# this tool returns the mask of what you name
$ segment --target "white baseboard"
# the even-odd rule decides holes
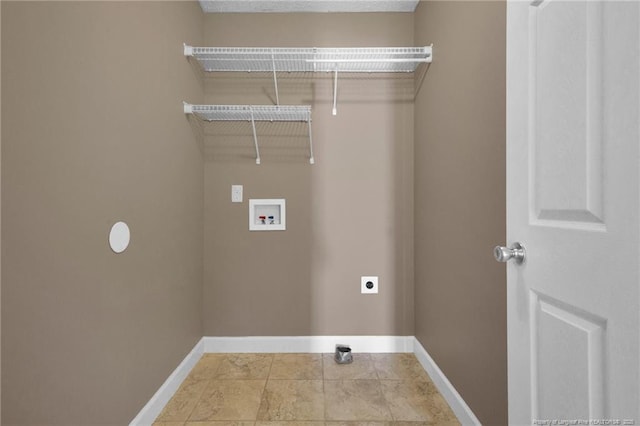
[[[415,356],[429,375],[440,393],[447,402],[462,425],[482,425],[466,403],[418,340],[414,338],[413,346]]]
[[[204,351],[204,344],[202,338],[191,351],[166,380],[148,402],[131,422],[128,426],[148,426],[152,424],[192,369],[200,359]]]
[[[415,337],[411,336],[256,336],[252,337],[203,337],[131,422],[129,426],[150,426],[204,353],[333,353],[336,344],[348,344],[355,353],[413,353],[426,371],[459,420],[464,425],[482,425],[477,418],[425,349]]]
[[[252,337],[204,337],[204,353],[334,353],[336,344],[345,344],[350,346],[354,353],[413,353],[414,336],[272,336],[254,336]]]

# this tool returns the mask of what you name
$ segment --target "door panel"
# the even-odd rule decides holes
[[[529,106],[531,127],[530,142],[533,192],[532,221],[538,224],[573,227],[583,224],[599,224],[603,223],[602,186],[602,137],[601,133],[602,109],[602,67],[601,44],[602,38],[601,3],[547,1],[532,4],[529,10],[530,18],[529,37],[531,41],[529,67],[531,77]]]
[[[588,418],[603,418],[604,396],[603,390],[604,368],[604,359],[605,321],[571,306],[538,295],[532,291],[531,300],[532,361],[532,403],[534,418],[545,419],[578,419],[585,418],[584,414],[589,413]],[[556,397],[565,394],[565,399]]]

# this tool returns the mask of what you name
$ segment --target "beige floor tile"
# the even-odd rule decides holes
[[[279,420],[324,420],[324,406],[323,383],[321,380],[269,380],[266,385],[257,419],[274,421]]]
[[[176,392],[164,408],[156,420],[158,422],[182,422],[186,421],[196,405],[200,397],[206,389],[207,382],[201,381],[185,381]]]
[[[261,398],[264,388],[266,380],[215,380],[210,381],[200,400],[191,414],[188,420],[192,422],[197,421],[232,420],[255,420],[260,406]]]
[[[225,356],[226,355],[220,354],[204,354],[203,356],[194,367],[186,379],[187,380],[196,380],[194,381],[203,380],[209,380],[214,379],[214,377]]]
[[[347,421],[344,422],[326,422],[326,426],[327,426],[437,426],[433,424],[425,422],[398,422],[394,421],[386,422],[369,422]],[[441,425],[436,425],[438,426],[443,426]]]
[[[342,422],[326,422],[326,426],[390,426],[392,422],[370,422],[348,421],[344,421]]]
[[[333,354],[323,354],[323,374],[325,380],[344,380],[367,379],[377,379],[378,377],[372,360],[370,354],[354,354],[353,357],[354,361],[349,364],[339,364],[335,362]]]
[[[325,422],[319,421],[257,421],[254,426],[325,426]]]
[[[378,422],[368,422],[348,421],[343,422],[326,422],[325,426],[446,426],[439,424],[436,425],[431,423],[425,422],[415,422],[407,421],[409,422],[400,421]]]
[[[254,426],[254,422],[252,421],[210,421],[206,422],[188,422],[183,426]]]
[[[275,354],[273,360],[269,376],[269,380],[312,380],[316,379],[320,380],[323,378],[322,363],[322,358],[321,354],[312,354],[292,353],[290,354]]]
[[[379,379],[384,380],[415,379],[413,378],[430,379],[414,355],[407,353],[397,353],[393,354],[370,354]]]
[[[434,423],[418,421],[415,422],[411,421],[394,421],[389,423],[389,426],[449,426],[448,424],[438,423]]]
[[[326,423],[326,426],[450,426],[445,424],[435,424],[427,422],[395,421],[388,422],[330,422]]]
[[[451,426],[460,425],[453,413],[413,354],[354,354],[354,363],[346,365],[336,364],[331,354],[205,354],[161,413],[153,426],[434,426]]]
[[[325,390],[326,420],[354,420],[358,421],[381,420],[392,420],[391,414],[388,408],[380,387],[380,382],[377,380],[325,380],[324,384]]]
[[[268,377],[273,359],[273,354],[258,354],[248,353],[246,354],[227,354],[222,360],[215,375],[215,380],[226,379],[265,379]]]
[[[382,391],[390,409],[394,420],[405,421],[419,421],[440,424],[444,422],[451,422],[457,419],[445,401],[431,382],[424,380],[381,380]]]

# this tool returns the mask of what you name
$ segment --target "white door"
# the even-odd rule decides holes
[[[553,424],[553,420],[570,422],[557,424],[640,424],[640,356],[640,277],[640,204],[640,5],[637,1],[615,2],[541,0],[508,2],[507,51],[507,243],[521,242],[527,251],[524,263],[508,262],[508,338],[509,424]]]

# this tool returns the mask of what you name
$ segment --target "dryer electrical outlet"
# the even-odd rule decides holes
[[[378,294],[378,276],[361,276],[361,294]]]

